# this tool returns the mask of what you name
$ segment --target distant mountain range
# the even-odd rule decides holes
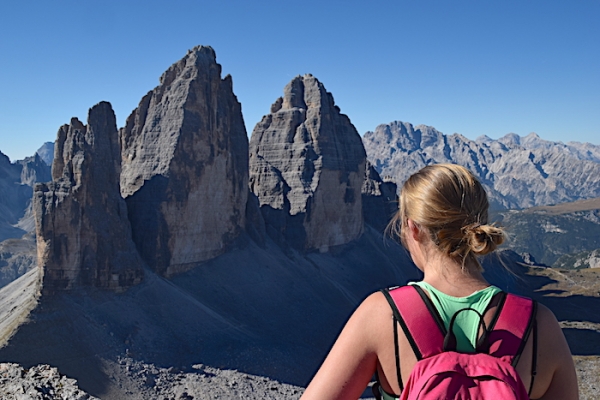
[[[438,163],[455,163],[467,167],[479,178],[488,191],[493,209],[523,208],[568,202],[600,196],[600,146],[584,143],[570,142],[566,143],[543,140],[534,132],[523,138],[515,134],[509,134],[497,140],[484,136],[471,140],[459,134],[446,135],[429,126],[418,125],[398,121],[380,125],[375,130],[364,133],[363,140],[368,159],[382,176],[390,177],[400,186],[412,174],[427,165]]]

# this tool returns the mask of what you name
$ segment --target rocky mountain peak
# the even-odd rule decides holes
[[[198,72],[196,71],[202,71],[208,68],[217,66],[219,76],[221,72],[221,67],[216,62],[216,55],[212,47],[199,45],[189,50],[184,58],[175,63],[164,72],[159,79],[160,85],[161,86],[165,87],[169,85],[176,79],[186,75],[190,78]]]
[[[561,143],[557,143],[545,140],[535,133],[533,132],[522,138],[521,137],[520,145],[527,149],[540,148],[551,148],[555,146],[565,146]]]
[[[509,133],[504,136],[498,139],[499,142],[504,144],[508,146],[519,146],[521,143],[521,137],[515,133]]]
[[[0,150],[0,172],[1,170],[4,175],[5,171],[3,171],[7,168],[10,168],[11,162],[8,156],[3,153]]]
[[[45,142],[36,152],[47,165],[50,166],[52,165],[54,156],[54,142]]]
[[[347,116],[341,113],[332,96],[313,75],[296,76],[284,89],[284,95],[272,105],[270,114],[266,115],[254,128],[250,142],[250,188],[258,198],[267,222],[276,227],[287,240],[302,249],[326,249],[330,246],[343,244],[357,238],[363,230],[363,219],[356,216],[361,215],[361,189],[365,176],[366,155],[358,133]]]
[[[493,141],[493,139],[486,135],[479,135],[475,140],[476,142],[481,143],[489,143]]]
[[[304,92],[305,86],[303,77],[297,76],[290,82],[285,86],[284,91],[284,95],[282,99],[282,109],[287,110],[295,108],[298,108],[306,110],[307,108],[304,97]]]
[[[248,193],[248,141],[239,102],[233,92],[231,76],[221,79],[221,66],[217,64],[214,51],[211,47],[199,46],[191,50],[162,75],[159,85],[145,96],[127,120],[126,125],[120,132],[122,158],[121,193],[128,203],[129,215],[133,228],[133,237],[144,260],[160,273],[168,275],[187,270],[201,262],[223,253],[243,229],[245,222],[245,210]]]

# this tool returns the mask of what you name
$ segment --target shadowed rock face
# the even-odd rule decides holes
[[[250,142],[250,188],[259,199],[266,221],[296,247],[307,250],[316,249],[325,250],[330,246],[345,244],[359,237],[363,230],[361,189],[365,176],[366,155],[359,135],[347,116],[341,113],[332,96],[317,79],[310,75],[295,77],[284,89],[284,95],[272,105],[270,114],[266,115],[255,127]]]
[[[384,232],[390,220],[398,210],[397,186],[394,182],[387,180],[382,180],[380,176],[373,166],[367,160],[365,173],[366,173],[362,189],[363,213],[365,222],[375,228],[380,232]]]
[[[132,242],[126,205],[120,194],[119,183],[120,161],[118,138],[114,112],[109,103],[103,102],[90,109],[87,127],[74,117],[69,125],[62,126],[58,131],[51,183],[37,185],[34,192],[33,207],[36,225],[38,260],[38,265],[44,271],[43,291],[48,293],[81,285],[92,286],[121,290],[140,282],[142,278],[142,262]]]
[[[239,102],[233,93],[231,76],[221,79],[221,67],[217,62],[212,48],[200,46],[190,50],[184,58],[170,67],[161,77],[160,85],[146,95],[128,119],[126,125],[120,132],[122,151],[121,193],[128,205],[134,240],[144,260],[159,273],[170,275],[190,269],[199,263],[223,253],[244,228],[246,203],[248,194],[248,141]]]

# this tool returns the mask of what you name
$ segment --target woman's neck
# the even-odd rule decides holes
[[[430,260],[423,268],[424,276],[423,281],[431,285],[442,292],[452,296],[459,297],[467,296],[490,285],[485,279],[480,271],[474,261],[466,264],[463,269],[462,264],[449,257],[440,256]]]

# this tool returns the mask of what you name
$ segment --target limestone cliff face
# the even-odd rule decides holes
[[[285,87],[283,96],[272,105],[270,114],[266,115],[254,128],[250,142],[250,188],[258,198],[267,222],[281,233],[294,246],[307,250],[316,249],[325,250],[330,246],[345,244],[359,237],[363,230],[361,190],[365,176],[366,154],[359,135],[347,116],[341,113],[332,96],[313,75],[297,76]]]
[[[120,158],[115,115],[109,103],[103,102],[90,109],[87,127],[74,117],[71,123],[60,128],[57,136],[51,183],[36,185],[33,200],[33,207],[36,225],[38,264],[43,271],[43,291],[48,293],[80,286],[91,286],[121,290],[140,282],[142,278],[142,262],[132,240],[126,205],[120,194],[119,184]]]
[[[122,157],[121,192],[128,205],[134,240],[144,260],[159,273],[170,275],[190,269],[199,263],[223,253],[244,228],[246,203],[248,195],[248,141],[239,102],[233,93],[231,76],[221,79],[221,70],[212,48],[199,46],[189,51],[184,58],[170,67],[160,79],[160,85],[146,95],[128,119],[120,134]]]

